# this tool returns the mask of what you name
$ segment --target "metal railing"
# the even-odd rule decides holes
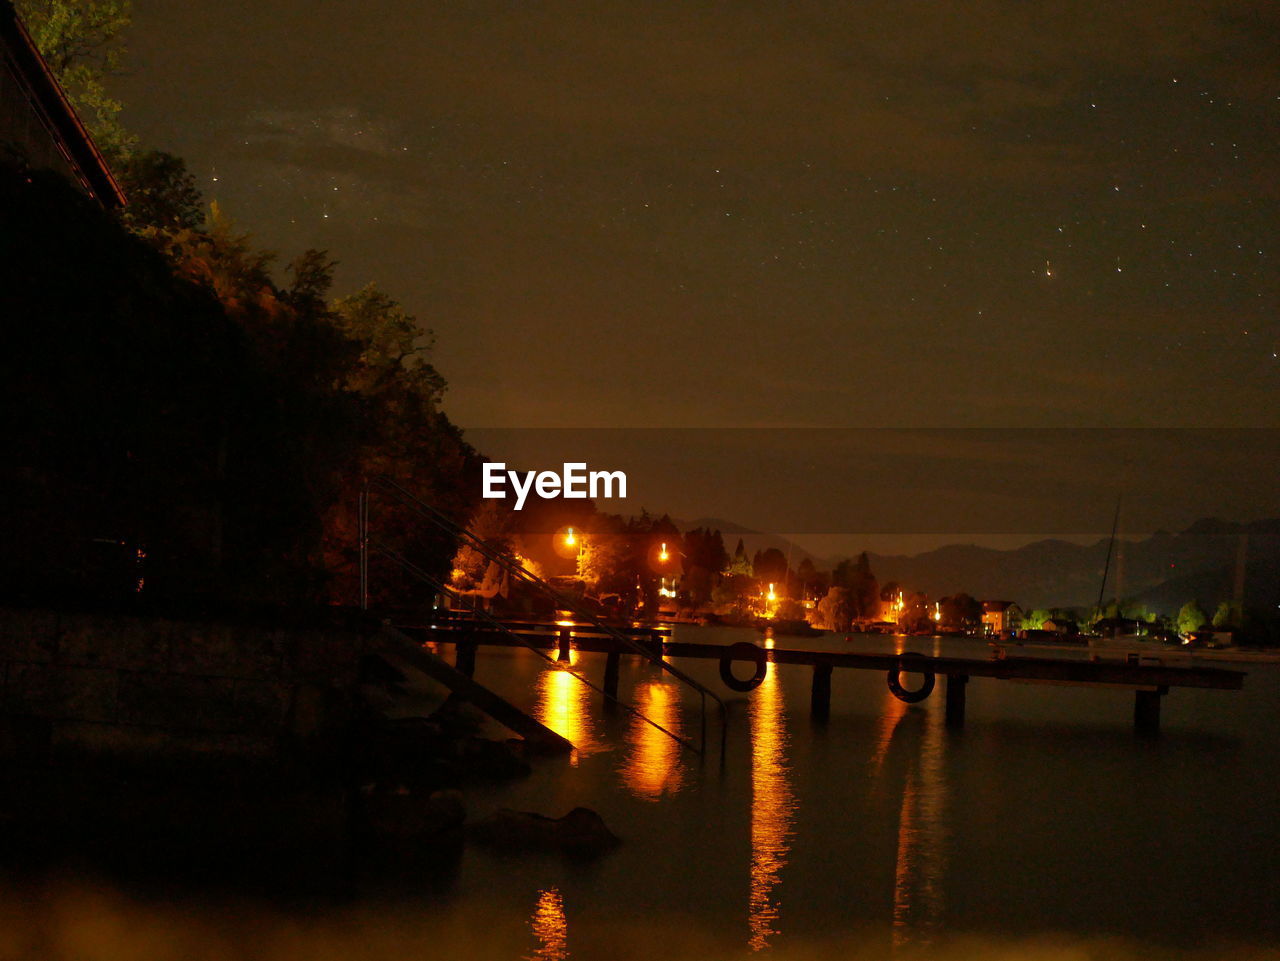
[[[377,489],[411,509],[443,531],[469,546],[510,576],[528,585],[596,631],[609,637],[620,647],[647,659],[700,696],[701,747],[652,720],[632,705],[626,703],[550,656],[486,611],[477,610],[473,612],[495,629],[508,635],[570,675],[685,747],[700,754],[706,752],[707,698],[718,704],[721,723],[721,754],[726,743],[728,712],[724,701],[710,689],[671,664],[644,644],[605,623],[574,600],[527,570],[513,558],[495,549],[465,527],[457,523],[440,510],[423,501],[387,475],[375,475],[365,479],[360,495],[358,513],[360,605],[362,609],[368,610],[369,584],[369,560],[371,553],[379,554],[447,596],[457,598],[464,596],[389,546],[373,538],[370,520],[371,495]]]

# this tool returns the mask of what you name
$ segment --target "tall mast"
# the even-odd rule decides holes
[[[1100,616],[1103,612],[1103,600],[1118,528],[1118,521],[1120,513],[1122,493],[1117,498],[1112,527],[1101,584],[1100,584],[1097,606]],[[1118,607],[1118,596],[1117,598],[1117,609]]]

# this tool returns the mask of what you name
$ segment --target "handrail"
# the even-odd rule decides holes
[[[728,711],[724,701],[714,692],[638,642],[604,623],[594,614],[584,610],[574,601],[500,551],[495,550],[465,527],[458,524],[440,510],[424,502],[388,475],[380,474],[366,478],[361,492],[359,508],[360,598],[362,609],[368,609],[369,499],[375,486],[381,486],[404,504],[413,508],[441,529],[463,541],[508,574],[540,591],[560,608],[569,611],[629,650],[649,660],[699,694],[701,699],[702,744],[705,750],[706,734],[706,700],[709,696],[718,705],[721,718],[722,754],[727,736]],[[386,557],[393,553],[379,544],[374,547]],[[419,569],[433,585],[440,583]],[[392,558],[403,564],[409,564],[404,558]]]
[[[502,623],[513,630],[536,636],[552,636],[558,634],[560,629],[566,626],[574,627],[575,636],[596,636],[596,632],[588,625],[575,622],[568,624],[542,619],[531,619],[524,617],[519,619],[504,617]],[[433,618],[432,629],[445,632],[466,630],[470,628],[473,611],[466,607],[440,613]],[[670,628],[628,627],[613,625],[623,634],[643,641],[646,637],[650,642],[659,637],[670,637]],[[465,592],[458,592],[462,598],[467,596]]]

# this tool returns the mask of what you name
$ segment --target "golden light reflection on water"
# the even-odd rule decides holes
[[[524,957],[525,961],[566,961],[570,956],[563,899],[557,889],[541,891],[513,945],[502,908],[479,892],[460,898],[444,915],[411,898],[399,904],[333,906],[300,923],[296,909],[283,911],[273,902],[246,898],[227,903],[195,898],[166,903],[133,890],[75,885],[63,877],[0,886],[0,918],[4,919],[0,958],[48,961],[117,961],[161,958],[208,961],[403,961],[407,958],[455,959]],[[1274,940],[1260,933],[1250,942],[1173,945],[1116,936],[1045,934],[1037,935],[975,935],[950,938],[917,957],[940,961],[1205,961],[1275,961]],[[714,939],[715,919],[695,916],[657,932],[647,905],[640,902],[631,916],[617,919],[577,951],[596,956],[704,961],[725,956]],[[798,948],[787,957],[820,961],[882,959],[882,940],[860,932],[830,940],[831,950]]]
[[[679,790],[683,779],[681,745],[674,739],[638,717],[632,716],[627,736],[629,751],[621,772],[624,782],[633,795],[645,800],[656,801]],[[679,699],[677,691],[659,681],[650,681],[636,686],[633,704],[640,713],[673,734],[680,735]]]
[[[789,855],[796,804],[791,788],[786,760],[788,739],[785,723],[785,707],[775,665],[769,663],[763,682],[750,698],[752,758],[751,864],[749,904],[749,946],[752,951],[763,951],[779,930],[780,902],[773,894]]]
[[[557,888],[551,887],[541,892],[534,912],[530,920],[531,931],[537,943],[537,948],[533,954],[526,956],[526,961],[563,961],[569,957],[567,938],[567,922],[562,898]]]
[[[932,943],[942,924],[945,906],[944,885],[947,862],[946,835],[946,805],[948,792],[943,764],[945,714],[940,705],[925,714],[925,727],[917,756],[909,767],[902,790],[896,855],[893,910],[893,943],[895,948]]]
[[[582,752],[591,750],[596,743],[591,700],[592,689],[567,671],[555,668],[542,670],[537,687],[537,701],[533,712],[536,719],[571,742],[575,748],[570,757],[571,764],[576,766]]]
[[[875,745],[871,761],[871,775],[874,791],[878,792],[884,790],[884,784],[880,777],[884,763],[898,725],[907,714],[908,705],[888,693],[877,727]]]

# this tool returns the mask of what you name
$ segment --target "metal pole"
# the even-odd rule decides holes
[[[1114,549],[1120,513],[1122,494],[1117,496],[1117,502],[1113,519],[1113,524],[1104,566],[1102,581],[1100,585],[1097,605],[1099,610],[1099,618],[1105,617],[1105,612],[1102,608],[1106,584],[1111,564],[1112,555]],[[1120,614],[1117,592],[1117,620]],[[1114,628],[1111,636],[1115,635]]]

